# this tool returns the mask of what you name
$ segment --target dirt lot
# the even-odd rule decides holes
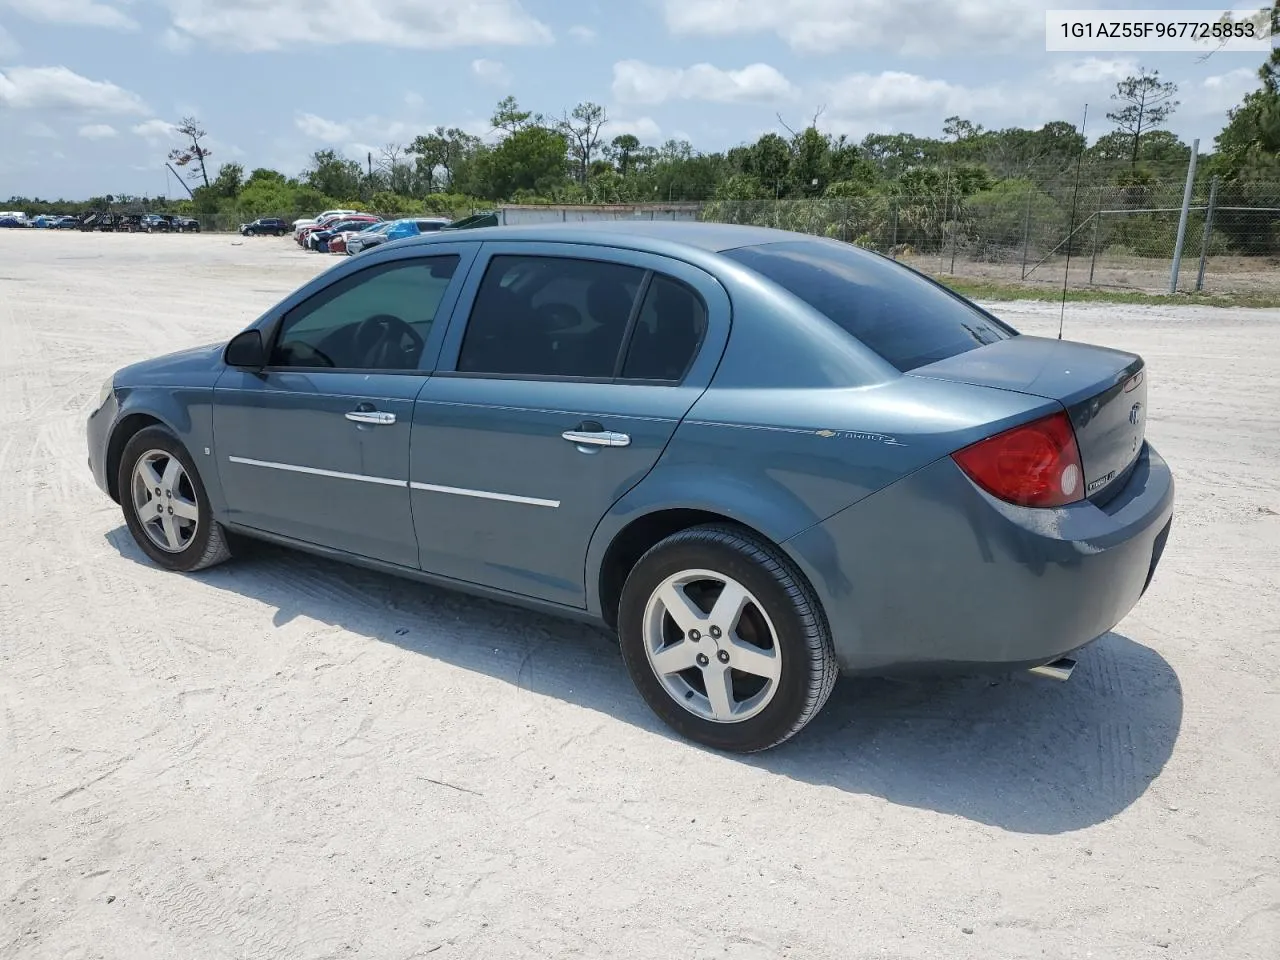
[[[634,958],[1276,958],[1280,920],[1280,312],[1069,305],[1066,335],[1140,351],[1151,365],[1150,436],[1178,473],[1180,507],[1163,566],[1136,612],[1086,654],[1069,684],[1024,677],[932,683],[843,682],[821,717],[793,744],[749,761],[710,754],[667,736],[632,690],[609,640],[589,629],[268,548],[199,576],[168,575],[147,563],[85,467],[83,420],[105,375],[129,361],[229,336],[280,296],[333,261],[277,239],[2,233],[0,244],[0,958],[121,958]],[[1056,306],[1014,303],[998,310],[1029,333],[1056,332]]]

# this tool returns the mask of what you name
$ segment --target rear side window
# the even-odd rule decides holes
[[[480,285],[459,356],[457,370],[466,373],[602,379],[612,379],[644,273],[641,269],[614,263],[573,258],[530,256],[494,256]]]
[[[723,255],[764,276],[819,311],[903,373],[1015,335],[1014,331],[922,277],[887,259],[848,246],[810,241],[787,241],[726,250]]]
[[[683,283],[655,274],[649,287],[634,327],[622,371],[622,379],[677,381],[682,379],[697,352],[706,330],[706,309],[700,297]]]

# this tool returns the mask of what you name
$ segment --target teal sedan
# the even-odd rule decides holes
[[[1026,335],[932,280],[888,259],[836,241],[746,226],[625,221],[458,230],[388,242],[311,280],[229,340],[126,366],[107,380],[87,425],[89,468],[150,560],[173,571],[193,572],[229,559],[234,533],[603,625],[617,632],[623,661],[644,701],[677,732],[708,747],[745,752],[767,749],[798,733],[827,701],[837,675],[1031,671],[1064,680],[1089,643],[1115,626],[1146,593],[1169,536],[1175,494],[1172,472],[1146,438],[1148,368],[1134,353]]]

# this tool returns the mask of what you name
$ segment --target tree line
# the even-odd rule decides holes
[[[223,163],[213,172],[204,132],[195,118],[185,118],[179,129],[187,142],[168,158],[193,184],[188,198],[176,204],[125,196],[91,197],[87,206],[100,209],[121,203],[231,218],[297,214],[337,205],[374,210],[385,215],[430,212],[459,215],[502,202],[591,204],[711,201],[724,211],[750,209],[754,202],[807,199],[840,202],[893,201],[895,221],[901,209],[922,204],[929,209],[915,219],[940,221],[924,231],[941,235],[956,203],[991,207],[1007,221],[1021,210],[1061,209],[1080,163],[1086,185],[1113,184],[1136,205],[1145,202],[1143,188],[1183,179],[1192,148],[1165,128],[1178,106],[1176,85],[1162,81],[1157,72],[1142,71],[1117,83],[1108,117],[1113,128],[1090,146],[1074,123],[1056,120],[1036,129],[989,129],[957,115],[946,119],[940,138],[905,133],[868,135],[859,141],[820,131],[821,110],[796,128],[779,115],[779,130],[726,151],[705,153],[683,139],[648,145],[632,134],[606,136],[609,118],[604,107],[587,101],[555,117],[527,110],[510,96],[497,103],[490,119],[493,134],[485,139],[455,127],[438,126],[407,143],[393,143],[357,159],[335,150],[315,151],[306,169],[293,176],[275,170]],[[1199,172],[1244,189],[1251,183],[1280,182],[1280,50],[1274,50],[1258,72],[1262,85],[1233,110]],[[14,198],[10,203],[40,213],[40,202]]]

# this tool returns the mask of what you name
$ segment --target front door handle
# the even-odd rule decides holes
[[[376,425],[389,425],[396,423],[396,415],[393,413],[374,410],[358,409],[346,413],[345,418],[356,423]]]
[[[612,447],[625,447],[630,445],[631,439],[628,434],[611,431],[590,431],[570,430],[562,433],[562,438],[578,445]]]

